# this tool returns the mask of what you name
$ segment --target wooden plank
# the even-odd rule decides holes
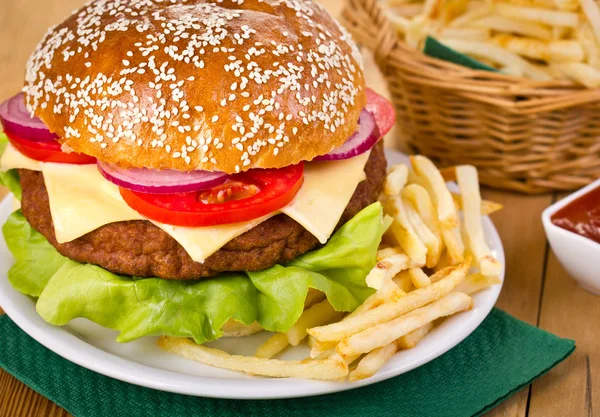
[[[63,409],[56,405],[26,386],[6,372],[0,370],[0,385],[3,389],[0,392],[0,405],[1,403],[0,415],[5,416],[17,417],[24,416],[31,417],[35,416],[54,417],[67,417],[71,415]]]
[[[535,325],[537,320],[546,249],[546,240],[541,221],[541,213],[551,203],[552,199],[551,195],[531,196],[488,190],[483,190],[484,198],[502,203],[505,207],[499,212],[492,215],[492,219],[500,235],[504,245],[507,266],[505,282],[497,306],[516,317],[529,323]]]
[[[544,233],[540,220],[541,213],[551,202],[551,196],[526,196],[489,190],[483,190],[484,198],[503,203],[504,209],[493,215],[492,219],[502,239],[505,251],[507,269],[504,285],[497,306],[512,315],[531,324],[535,324],[537,320],[543,273],[546,248]],[[527,415],[527,408],[529,388],[525,388],[508,400],[485,415],[489,417],[523,417]]]
[[[576,340],[577,348],[573,355],[535,383],[532,389],[530,417],[556,416],[587,417],[593,416],[593,410],[600,411],[600,384],[591,380],[600,374],[600,345],[598,337],[598,324],[600,320],[600,298],[584,290],[571,278],[558,261],[554,253],[550,252],[548,259],[539,326],[560,336]]]

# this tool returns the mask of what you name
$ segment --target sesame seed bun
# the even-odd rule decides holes
[[[361,60],[355,45],[346,31],[320,6],[309,0],[136,0],[125,2],[114,0],[95,0],[48,32],[29,60],[24,91],[28,108],[60,136],[63,147],[121,166],[188,171],[198,169],[233,173],[253,168],[280,168],[322,155],[343,144],[355,130],[359,114],[366,102]]]

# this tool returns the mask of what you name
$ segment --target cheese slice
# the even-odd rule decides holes
[[[21,153],[10,143],[8,143],[0,159],[0,171],[7,171],[11,169],[17,169],[21,168],[36,171],[41,171],[41,162],[31,159],[27,157]]]
[[[230,241],[269,218],[281,212],[294,219],[323,243],[330,237],[359,182],[365,178],[363,170],[369,156],[368,152],[353,158],[337,161],[310,162],[305,164],[304,183],[292,202],[278,212],[246,222],[207,227],[183,227],[164,224],[147,219],[128,206],[121,197],[117,186],[103,178],[95,165],[78,165],[51,163],[42,163],[28,159],[9,144],[0,162],[2,170],[21,168],[42,171],[49,197],[51,214],[54,222],[57,242],[69,242],[106,224],[130,220],[149,220],[178,241],[194,261],[202,262]]]
[[[54,223],[56,239],[60,243],[69,242],[104,225],[115,222],[140,219],[141,217],[137,212],[121,201],[110,196],[109,192],[111,187],[117,187],[101,176],[96,165],[77,165],[54,163],[42,163],[41,166],[50,203],[50,209]]]
[[[304,183],[292,202],[281,211],[301,224],[323,244],[327,242],[352,196],[358,184],[365,179],[364,167],[369,157],[369,151],[350,159],[334,161],[311,162],[305,164]]]

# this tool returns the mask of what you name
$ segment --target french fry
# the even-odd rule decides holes
[[[509,66],[501,68],[501,72],[505,74],[511,75],[519,77],[524,77],[524,73],[522,69],[523,68],[518,67]]]
[[[466,276],[464,281],[456,287],[455,291],[464,293],[470,295],[489,287],[493,285],[499,284],[503,281],[497,276],[490,276],[484,275],[480,273],[474,273]]]
[[[417,289],[426,287],[431,284],[430,278],[425,274],[421,268],[413,268],[408,271],[409,275],[414,286]]]
[[[460,28],[468,26],[473,22],[489,14],[492,9],[487,5],[479,5],[466,12],[449,23],[449,27],[454,28]]]
[[[579,4],[577,0],[554,0],[554,4],[558,9],[568,11],[576,12],[579,8]]]
[[[600,87],[600,71],[590,65],[582,63],[555,63],[551,65],[556,68],[564,74],[568,78],[579,83],[584,85],[589,88],[595,88]]]
[[[323,292],[316,290],[312,288],[309,288],[305,299],[304,308],[305,310],[309,308],[315,304],[320,302],[324,300],[325,299],[325,295]]]
[[[389,344],[371,351],[360,360],[355,370],[350,373],[349,380],[352,381],[369,378],[375,374],[385,363],[391,359],[398,349],[408,349],[414,347],[418,342],[424,338],[433,327],[431,322],[413,331],[393,342]]]
[[[598,68],[600,63],[600,47],[597,39],[589,23],[584,21],[580,26],[576,34],[577,38],[582,45],[585,51],[588,63],[593,67]]]
[[[481,206],[480,210],[482,216],[488,216],[502,209],[503,208],[502,204],[487,200],[481,199]],[[456,205],[459,210],[463,210],[462,198],[460,194],[454,194],[453,192],[452,196]]]
[[[385,195],[390,196],[398,196],[401,192],[406,183],[408,176],[408,167],[403,164],[399,164],[391,167],[386,178],[383,191]]]
[[[442,238],[445,245],[447,254],[451,264],[456,264],[463,261],[464,255],[465,250],[464,245],[460,231],[460,225],[452,228],[442,228]]]
[[[578,41],[574,40],[543,41],[538,39],[518,37],[510,34],[502,34],[494,37],[492,41],[504,48],[510,51],[529,58],[551,62],[582,62],[585,56],[585,52],[582,46]]]
[[[360,360],[355,370],[350,373],[349,378],[350,381],[354,381],[368,378],[372,376],[390,359],[391,359],[398,349],[398,345],[395,341],[386,345],[373,350]]]
[[[529,7],[540,7],[548,9],[554,9],[555,4],[553,0],[505,0],[505,2],[513,5]]]
[[[442,2],[441,13],[440,19],[445,23],[453,20],[467,11],[469,0],[446,0]]]
[[[402,271],[393,278],[393,281],[398,287],[399,288],[406,293],[413,291],[415,288],[412,282],[412,280],[408,272],[408,270],[404,271]]]
[[[411,202],[406,199],[403,199],[403,203],[406,215],[406,217],[420,241],[424,244],[427,249],[425,266],[429,267],[433,267],[439,260],[441,253],[441,243],[439,239],[427,226],[414,207]]]
[[[564,75],[550,66],[545,64],[537,64],[531,63],[530,65],[534,67],[539,71],[543,72],[547,75],[548,79],[558,79],[563,80],[565,79]]]
[[[345,318],[345,319],[377,307],[387,302],[394,302],[405,295],[405,291],[399,288],[393,280],[393,276],[386,279],[380,289],[370,296],[356,309]]]
[[[435,19],[439,17],[441,13],[442,4],[444,3],[444,0],[424,0],[423,13],[422,15],[426,18],[431,19]]]
[[[403,254],[396,254],[378,261],[374,268],[369,273],[366,278],[366,282],[368,286],[379,290],[399,272],[402,270],[407,269],[415,265],[407,255]]]
[[[403,33],[401,34],[406,34],[410,26],[410,21],[405,17],[400,15],[394,14],[388,14],[390,20],[398,32]]]
[[[297,346],[308,335],[307,328],[325,324],[341,320],[345,313],[335,311],[328,301],[325,300],[304,311],[297,321],[287,332],[288,343],[293,346]]]
[[[275,333],[266,341],[258,347],[254,355],[256,357],[260,358],[271,359],[285,349],[288,345],[288,338],[286,334],[282,333]]]
[[[223,337],[240,337],[249,336],[259,332],[263,331],[263,329],[256,321],[250,325],[245,325],[235,320],[230,319],[223,325],[222,329],[223,333]]]
[[[543,40],[551,40],[553,37],[552,30],[546,26],[538,23],[519,19],[511,19],[503,16],[499,16],[487,16],[473,22],[472,25],[476,28],[483,28],[500,32],[519,34]]]
[[[391,224],[389,231],[397,242],[404,250],[411,260],[420,266],[426,264],[427,248],[419,238],[408,219],[404,205],[400,196],[387,198],[386,206],[390,207],[389,209],[395,221]]]
[[[445,28],[439,34],[445,38],[458,39],[471,40],[484,41],[490,38],[490,30],[486,28]]]
[[[462,53],[479,57],[487,58],[502,66],[508,66],[521,67],[525,75],[530,78],[543,81],[552,79],[548,73],[540,70],[518,55],[503,48],[497,45],[481,42],[475,42],[452,39],[440,38],[439,41],[448,46]]]
[[[462,198],[465,230],[468,241],[469,247],[475,258],[475,261],[484,275],[497,276],[501,273],[501,265],[493,256],[485,240],[480,209],[481,203],[477,170],[472,166],[466,165],[456,167],[456,174]]]
[[[378,262],[381,261],[386,258],[396,255],[403,255],[407,256],[403,249],[399,246],[394,246],[378,250],[376,255],[376,259]]]
[[[571,30],[570,28],[562,27],[553,27],[552,30],[552,40],[562,40],[566,39],[569,34]]]
[[[321,360],[286,361],[236,355],[231,355],[221,350],[198,345],[188,339],[163,336],[158,339],[158,346],[164,350],[190,360],[221,368],[249,373],[250,374],[274,377],[309,378],[313,379],[334,380],[345,377],[348,373],[348,369],[344,362],[327,359]]]
[[[592,0],[579,0],[579,3],[585,15],[594,35],[595,35],[596,41],[600,43],[600,11],[597,4]]]
[[[393,319],[441,298],[452,291],[464,278],[469,267],[470,259],[461,264],[446,270],[447,276],[428,286],[408,293],[397,301],[392,303],[387,303],[373,309],[354,316],[343,321],[323,326],[308,329],[308,333],[321,341],[334,341],[341,340],[368,328]]]
[[[311,348],[310,355],[311,358],[318,358],[331,356],[329,354],[333,353],[334,349],[338,342],[321,342],[312,336],[309,336],[309,347]]]
[[[434,283],[446,277],[454,268],[455,267],[449,264],[444,265],[441,261],[436,267],[438,268],[434,274],[433,274],[429,277],[432,283]]]
[[[356,360],[361,356],[360,354],[354,355],[350,355],[343,357],[338,353],[334,350],[329,354],[328,359],[331,360],[342,363],[343,364],[347,367],[348,367]]]
[[[336,350],[342,357],[348,357],[368,352],[379,347],[384,346],[405,335],[439,318],[447,316],[472,308],[472,299],[468,295],[458,292],[453,292],[423,307],[418,308],[407,313],[388,322],[382,323],[353,335],[348,338],[343,340],[337,345]]]
[[[392,224],[393,222],[393,218],[390,216],[386,214],[384,214],[383,219],[383,233],[386,233],[389,228]]]
[[[407,28],[405,32],[405,42],[410,46],[416,49],[420,49],[420,44],[428,32],[428,24],[427,20],[424,15],[419,15],[410,20]]]
[[[423,156],[413,156],[410,158],[413,169],[419,175],[424,182],[437,210],[439,223],[443,227],[452,228],[458,224],[457,213],[450,193],[440,172],[430,160]]]
[[[495,10],[501,15],[510,18],[527,20],[552,26],[570,27],[574,28],[578,26],[579,22],[579,18],[576,13],[570,12],[551,10],[543,8],[527,7],[518,6],[505,3],[495,3]]]
[[[430,332],[433,327],[433,322],[431,322],[403,336],[396,341],[399,349],[409,349],[415,346]]]
[[[408,184],[402,191],[402,198],[410,201],[431,232],[434,233],[438,240],[441,241],[441,236],[439,222],[431,200],[431,198],[426,189],[422,186],[418,184]],[[442,249],[440,246],[440,253]]]

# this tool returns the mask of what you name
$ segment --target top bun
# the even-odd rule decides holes
[[[278,168],[326,154],[346,141],[356,128],[360,112],[366,102],[361,58],[350,36],[322,7],[308,0],[97,0],[89,3],[58,26],[51,28],[28,61],[25,90],[28,109],[45,122],[49,129],[59,135],[64,149],[77,151],[123,167],[140,167],[186,171],[198,169],[233,173],[255,168]]]

